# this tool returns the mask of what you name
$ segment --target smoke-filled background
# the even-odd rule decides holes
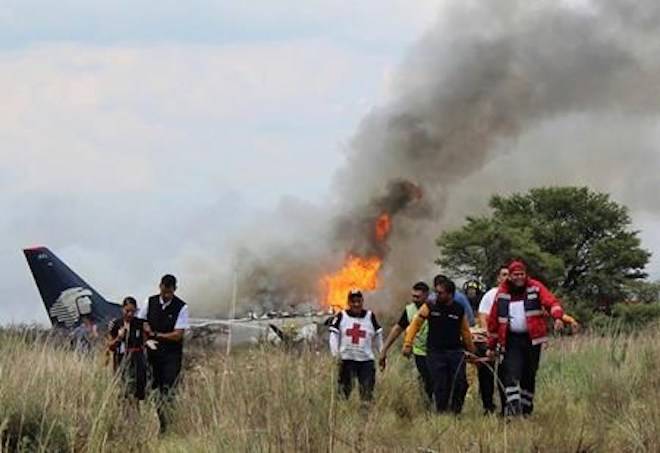
[[[433,259],[437,254],[432,241],[444,227],[457,226],[464,215],[481,211],[492,193],[512,191],[545,184],[585,184],[610,193],[636,210],[656,212],[659,207],[653,188],[659,161],[656,120],[659,111],[660,65],[656,57],[660,49],[660,5],[655,2],[618,2],[598,1],[579,3],[510,1],[506,2],[464,2],[445,9],[438,22],[416,44],[400,66],[394,80],[392,100],[365,116],[347,150],[347,163],[336,175],[331,203],[320,212],[303,209],[291,217],[292,223],[320,223],[325,229],[309,228],[254,248],[237,252],[239,257],[255,257],[237,267],[245,274],[241,284],[244,304],[295,303],[299,291],[312,293],[321,275],[336,269],[347,252],[385,257],[382,290],[373,297],[391,305],[414,280],[431,277]],[[392,213],[394,234],[386,246],[372,243],[372,224],[383,210]],[[416,185],[423,194],[423,204],[406,194],[403,181]]]
[[[227,46],[216,36],[196,36],[184,46],[154,45],[150,36],[128,36],[141,45],[127,51],[105,34],[92,50],[50,48],[31,43],[27,49],[4,51],[4,63],[12,74],[28,67],[32,58],[57,60],[59,52],[78,71],[93,73],[70,87],[76,115],[53,115],[66,126],[80,119],[86,127],[74,134],[61,127],[44,139],[51,116],[22,124],[20,113],[32,120],[27,103],[46,95],[68,103],[56,79],[38,79],[52,89],[27,96],[18,81],[6,81],[19,106],[2,114],[16,122],[2,128],[10,137],[10,157],[45,141],[52,151],[19,160],[21,171],[2,168],[3,182],[8,188],[31,176],[34,182],[17,197],[3,201],[6,237],[30,241],[51,238],[73,257],[74,264],[121,295],[120,285],[144,294],[162,271],[172,270],[181,275],[185,294],[198,314],[227,313],[232,270],[239,270],[240,310],[276,308],[317,302],[322,292],[321,277],[340,268],[349,253],[383,257],[382,287],[370,300],[384,308],[397,304],[411,282],[433,276],[434,239],[443,229],[461,225],[464,215],[482,212],[493,192],[506,193],[546,184],[584,184],[609,193],[632,208],[636,228],[643,229],[644,247],[659,250],[660,203],[655,196],[658,149],[660,6],[650,1],[422,2],[414,18],[406,2],[375,2],[348,14],[349,8],[314,3],[304,16],[311,26],[300,33],[307,36],[327,20],[342,31],[320,27],[324,40],[276,46],[263,53],[250,46]],[[392,214],[392,231],[386,244],[373,239],[373,223],[384,210]],[[41,187],[34,166],[48,168],[64,177]],[[99,184],[124,188],[86,198],[79,194]],[[87,109],[101,102],[102,117],[88,125]],[[408,25],[400,29],[380,16],[401,18]],[[136,99],[133,104],[116,103],[117,93]],[[93,75],[94,68],[108,66],[100,82]],[[247,145],[229,131],[251,136]],[[128,137],[145,135],[150,138],[134,144]],[[71,166],[57,165],[68,152]],[[125,85],[103,91],[115,79]],[[231,11],[239,17],[252,17],[244,11]],[[190,39],[174,32],[174,41]],[[242,91],[230,84],[240,79]],[[7,242],[12,251],[23,245]],[[657,258],[651,271],[658,276]],[[325,106],[320,116],[313,106]]]

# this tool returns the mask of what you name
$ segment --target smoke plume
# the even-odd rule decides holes
[[[555,183],[587,183],[625,200],[638,200],[652,169],[639,161],[658,162],[654,119],[660,111],[660,26],[660,4],[652,1],[604,1],[576,2],[508,0],[495,2],[465,1],[443,11],[437,23],[410,52],[397,71],[390,101],[364,118],[352,140],[345,167],[336,175],[332,200],[323,209],[297,213],[311,230],[269,240],[261,247],[241,248],[240,255],[252,257],[242,270],[241,293],[245,304],[275,306],[315,300],[320,276],[337,268],[348,253],[374,254],[385,259],[380,298],[391,304],[412,281],[431,276],[433,258],[437,255],[432,242],[444,227],[457,225],[462,215],[483,209],[490,194]],[[374,240],[373,224],[384,211],[391,215],[392,232],[386,245]],[[624,184],[633,174],[640,188]],[[657,209],[654,199],[645,208]]]

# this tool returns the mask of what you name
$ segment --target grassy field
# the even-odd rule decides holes
[[[263,348],[238,353],[227,359],[218,354],[197,354],[189,363],[178,399],[177,413],[171,432],[160,437],[153,403],[148,402],[138,411],[120,402],[121,390],[100,357],[83,357],[47,341],[35,340],[29,335],[10,330],[0,333],[0,422],[4,451],[147,451],[170,452],[197,451],[312,452],[335,451],[510,451],[515,452],[660,451],[660,336],[654,328],[637,337],[608,338],[591,336],[555,339],[543,355],[539,378],[537,410],[533,418],[506,423],[496,417],[483,417],[476,392],[472,389],[461,418],[431,415],[424,410],[411,363],[397,357],[385,373],[378,375],[376,402],[366,411],[355,398],[348,402],[338,401],[335,395],[335,367],[326,353],[285,351]]]

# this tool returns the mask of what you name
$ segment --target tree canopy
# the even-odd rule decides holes
[[[493,214],[487,216],[467,218],[467,223],[458,230],[444,232],[437,240],[441,255],[436,262],[448,272],[462,277],[477,278],[490,285],[494,284],[497,267],[514,258],[522,258],[529,264],[530,273],[566,295],[597,304],[610,304],[625,298],[629,284],[647,277],[644,271],[651,254],[642,248],[639,233],[631,228],[631,219],[627,208],[611,200],[609,195],[592,191],[585,187],[546,187],[533,189],[526,193],[492,197],[489,204]]]

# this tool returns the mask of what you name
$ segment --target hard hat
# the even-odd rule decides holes
[[[467,293],[467,290],[471,288],[475,289],[479,292],[484,292],[484,286],[479,281],[475,279],[471,279],[466,282],[463,286],[463,291]]]

